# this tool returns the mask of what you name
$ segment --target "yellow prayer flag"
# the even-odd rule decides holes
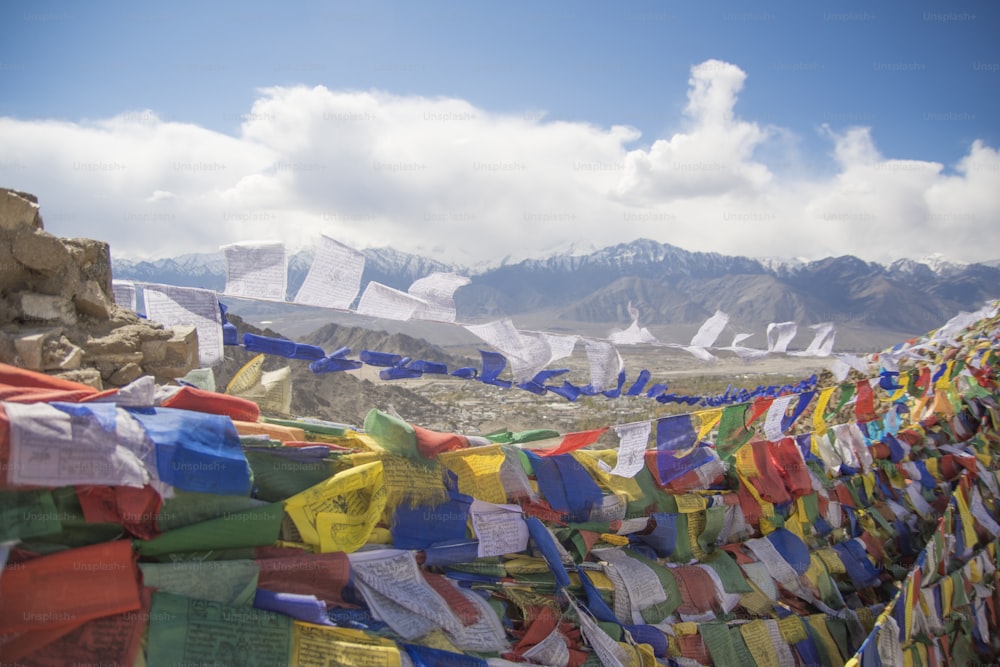
[[[339,551],[350,553],[364,545],[386,506],[386,492],[382,462],[377,461],[346,470],[286,500],[284,507],[305,542],[325,553]]]
[[[964,544],[971,547],[977,544],[978,538],[976,534],[970,509],[961,488],[960,488],[953,494],[961,518],[963,533]]]
[[[609,449],[605,450],[579,450],[569,453],[602,488],[630,502],[643,498],[643,491],[634,477],[630,478],[613,475],[601,468],[598,462],[601,461],[613,468],[617,462],[618,450]]]
[[[680,513],[688,514],[705,510],[707,506],[705,498],[695,494],[681,494],[673,496],[676,502]]]
[[[317,625],[294,620],[293,628],[292,652],[289,663],[303,667],[326,667],[331,664],[342,665],[346,667],[401,667],[400,650],[393,641],[376,637],[362,631],[352,629]]]
[[[801,619],[797,616],[789,616],[778,620],[779,630],[784,640],[790,645],[803,641],[808,640],[809,636],[807,631]]]
[[[464,449],[443,453],[438,456],[438,461],[457,475],[459,492],[493,504],[503,504],[507,502],[507,495],[502,483],[500,472],[506,456],[500,445],[493,445],[479,448]]]
[[[818,401],[813,413],[813,417],[814,431],[816,435],[822,435],[827,429],[826,421],[824,416],[827,406],[831,399],[833,392],[838,387],[828,387],[820,390]]]
[[[780,662],[765,621],[758,619],[740,626],[740,632],[755,662],[758,667],[780,667]]]
[[[698,434],[698,441],[704,440],[709,433],[720,421],[723,411],[721,407],[716,409],[709,410],[693,413],[700,419],[700,424]]]

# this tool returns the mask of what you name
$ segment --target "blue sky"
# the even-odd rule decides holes
[[[119,254],[142,255],[214,250],[218,244],[265,236],[302,244],[322,232],[355,246],[390,245],[447,259],[483,261],[620,242],[643,235],[694,250],[809,258],[848,253],[878,260],[940,252],[962,261],[996,259],[982,237],[997,240],[1000,128],[1000,5],[994,2],[669,2],[341,3],[335,2],[133,3],[98,0],[94,2],[5,2],[0,9],[0,184],[36,193],[52,233],[105,238]],[[151,243],[164,225],[181,232]]]

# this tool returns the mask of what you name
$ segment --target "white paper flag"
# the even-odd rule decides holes
[[[225,294],[238,297],[284,301],[287,287],[287,258],[285,246],[279,242],[244,242],[235,244],[225,245],[220,248],[224,254],[227,268]]]
[[[163,285],[149,284],[143,289],[147,317],[169,328],[182,325],[193,325],[197,329],[200,366],[205,367],[213,366],[221,362],[224,356],[221,315],[217,294],[211,290]]]
[[[591,377],[590,383],[595,390],[602,391],[617,386],[618,378],[623,366],[622,358],[615,347],[610,342],[585,338],[585,344],[590,367]]]
[[[136,287],[132,281],[124,280],[112,280],[112,290],[115,303],[122,307],[128,308],[135,311],[137,307],[137,298]]]
[[[811,356],[821,357],[830,356],[833,347],[836,330],[833,322],[826,322],[810,326],[815,332],[814,338],[805,351],[787,352],[792,356],[802,356],[806,357]]]
[[[367,286],[359,301],[356,311],[359,314],[385,319],[400,320],[405,321],[411,319],[416,312],[427,305],[424,301],[407,293],[392,288],[377,282],[371,281]]]
[[[346,310],[353,302],[359,290],[365,261],[363,254],[326,236],[321,236],[309,271],[295,298],[295,303]]]
[[[780,323],[770,323],[767,328],[766,334],[768,343],[768,352],[786,353],[788,346],[797,333],[797,326],[795,322],[784,322]]]
[[[636,423],[616,425],[614,428],[620,439],[617,462],[610,474],[622,477],[632,478],[645,466],[645,451],[650,437],[652,421]]]
[[[729,315],[721,311],[717,310],[700,328],[691,340],[690,346],[697,348],[706,348],[712,346],[727,324],[729,319]]]
[[[470,283],[470,278],[453,273],[435,272],[413,282],[407,290],[409,294],[422,300],[425,304],[414,313],[413,318],[445,322],[454,322],[456,318],[456,309],[454,299],[454,293],[461,287]]]
[[[486,342],[506,357],[510,363],[515,382],[526,382],[531,380],[537,373],[548,365],[552,358],[552,352],[545,334],[519,332],[510,320],[505,319],[480,325],[466,325],[464,328]]]

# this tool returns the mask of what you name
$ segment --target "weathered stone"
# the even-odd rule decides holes
[[[23,320],[46,322],[58,321],[67,324],[75,324],[77,320],[76,313],[71,301],[68,297],[33,293],[29,292],[21,294],[21,315]]]
[[[61,239],[69,253],[73,262],[78,269],[81,279],[85,281],[93,280],[105,295],[109,303],[113,303],[113,294],[111,290],[112,273],[110,255],[110,248],[107,243],[92,239],[73,238],[69,239]]]
[[[75,345],[63,335],[59,340],[46,348],[46,355],[43,361],[43,370],[75,370],[81,368],[84,356],[84,351],[79,347]]]
[[[104,385],[100,373],[96,369],[88,368],[74,370],[57,373],[52,374],[57,377],[91,386],[99,390],[104,390]]]
[[[0,332],[0,363],[5,363],[15,365],[17,364],[17,354],[15,346],[15,336],[10,335]]]
[[[173,335],[166,343],[164,358],[162,362],[146,364],[146,368],[153,373],[165,378],[175,378],[182,377],[198,365],[198,348],[197,329],[193,326],[177,326],[172,329]]]
[[[22,264],[34,270],[52,274],[71,260],[70,253],[58,238],[40,229],[25,229],[15,235],[12,242],[12,252],[15,259]]]
[[[17,338],[14,343],[19,363],[18,365],[27,369],[39,371],[42,370],[43,351],[46,339],[46,333],[37,333]]]
[[[101,338],[92,338],[87,341],[86,350],[88,359],[95,359],[126,354],[137,351],[139,341],[138,336],[131,336],[123,327]]]
[[[110,316],[111,304],[105,294],[96,281],[92,280],[88,280],[83,285],[81,289],[74,295],[73,300],[78,312],[82,315],[98,319],[108,319]]]
[[[116,368],[131,363],[141,363],[144,357],[140,351],[126,352],[112,354],[96,355],[92,354],[90,350],[85,351],[84,360],[89,364],[97,365],[103,368]]]
[[[64,370],[74,370],[79,369],[82,365],[83,353],[82,349],[74,346],[70,352],[65,356],[63,361],[59,367]]]
[[[143,375],[143,370],[138,364],[130,363],[120,368],[108,378],[109,384],[116,386],[124,386],[137,379]]]
[[[33,195],[3,188],[0,188],[0,230],[14,230],[26,227],[40,229],[44,226],[40,216],[37,200]]]
[[[144,363],[148,364],[161,362],[165,360],[166,356],[167,344],[166,340],[154,340],[143,341],[140,348],[144,358]]]

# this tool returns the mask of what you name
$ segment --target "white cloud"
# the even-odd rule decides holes
[[[994,226],[1000,214],[1000,157],[995,149],[976,141],[952,171],[937,163],[891,159],[879,153],[870,128],[819,129],[830,143],[833,174],[828,169],[772,170],[783,151],[798,149],[793,136],[783,128],[763,127],[734,113],[739,92],[753,80],[736,65],[711,59],[692,68],[686,105],[678,132],[634,149],[639,133],[632,128],[546,120],[543,113],[498,114],[455,98],[393,95],[382,91],[340,91],[306,86],[262,88],[235,137],[158,117],[154,111],[129,111],[103,121],[78,123],[0,118],[0,156],[17,156],[0,159],[0,185],[38,194],[48,230],[61,236],[83,236],[108,240],[116,254],[151,256],[216,249],[220,245],[248,239],[278,239],[301,246],[325,233],[357,248],[387,245],[464,264],[531,254],[558,247],[613,244],[644,236],[690,249],[749,255],[817,257],[851,253],[871,260],[939,253],[965,261],[996,259]],[[801,163],[803,156],[790,154],[787,163]]]

